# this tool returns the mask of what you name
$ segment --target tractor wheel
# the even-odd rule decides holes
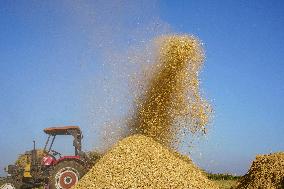
[[[68,189],[75,185],[79,180],[80,179],[81,179],[85,172],[84,170],[84,166],[75,161],[64,161],[59,163],[53,168],[55,169],[51,172],[49,180],[49,188],[52,189]]]
[[[20,180],[17,176],[16,178],[13,178],[5,179],[4,182],[3,181],[1,185],[0,183],[0,189],[22,189],[23,183],[21,182],[21,178]]]
[[[16,188],[13,183],[10,183],[9,182],[2,184],[0,187],[0,189],[16,189]]]

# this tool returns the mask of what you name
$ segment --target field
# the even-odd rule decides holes
[[[208,178],[218,185],[220,189],[231,189],[235,188],[236,185],[238,180],[241,177],[239,176],[234,176],[230,174],[218,174],[206,173]]]

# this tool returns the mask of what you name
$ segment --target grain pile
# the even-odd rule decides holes
[[[153,138],[162,144],[172,147],[179,143],[178,135],[182,131],[184,135],[188,132],[194,133],[198,131],[205,131],[205,127],[210,117],[211,109],[209,105],[201,96],[199,89],[199,72],[202,66],[204,57],[203,51],[200,42],[194,37],[187,35],[168,35],[157,38],[154,42],[157,47],[156,57],[155,62],[149,71],[152,75],[146,81],[146,85],[143,83],[137,83],[143,87],[139,89],[143,91],[136,101],[136,110],[132,118],[128,124],[132,134],[142,134]]]
[[[239,189],[283,189],[284,187],[284,152],[280,152],[276,153],[267,155],[260,155],[256,156],[256,158],[253,162],[248,173],[241,178],[237,187]]]
[[[209,189],[217,188],[212,182],[208,180],[198,168],[194,164],[189,161],[185,161],[177,156],[177,155],[159,143],[148,137],[141,135],[134,135],[124,139],[118,143],[96,163],[92,169],[81,179],[74,189],[99,189],[103,188],[107,189],[130,188],[150,188],[157,189],[161,188],[190,189],[188,188],[197,189]]]

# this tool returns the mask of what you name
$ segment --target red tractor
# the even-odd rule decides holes
[[[0,186],[0,189],[17,189],[41,187],[43,186],[50,189],[66,189],[70,188],[75,185],[78,181],[93,165],[97,157],[91,159],[86,153],[81,150],[81,141],[83,137],[80,128],[77,126],[66,126],[64,127],[53,127],[44,129],[44,131],[48,136],[44,149],[40,151],[35,149],[35,141],[33,150],[27,152],[22,156],[26,157],[24,164],[24,166],[22,162],[22,166],[17,165],[9,165],[5,170],[8,174],[7,178],[5,179],[5,183]],[[73,136],[74,155],[70,156],[65,156],[58,152],[52,149],[55,139],[57,135],[69,135]]]

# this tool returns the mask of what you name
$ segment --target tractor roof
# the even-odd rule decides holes
[[[71,135],[71,133],[69,133],[69,131],[74,130],[75,130],[80,133],[81,132],[80,127],[76,126],[65,126],[61,127],[55,127],[45,128],[44,131],[46,134],[55,135]]]

